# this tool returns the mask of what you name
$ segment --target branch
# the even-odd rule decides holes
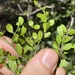
[[[73,26],[74,22],[74,18],[75,17],[71,16],[70,28]]]
[[[37,13],[37,12],[41,11],[41,9],[37,9],[31,13],[30,16]],[[54,5],[50,5],[52,6],[46,6],[46,8],[50,9],[54,8]]]
[[[19,9],[22,13],[24,12],[21,7],[19,3],[17,5]]]

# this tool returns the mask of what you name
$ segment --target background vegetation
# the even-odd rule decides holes
[[[8,66],[12,70],[18,75],[21,71],[22,70],[18,68],[18,72],[17,70],[17,66],[14,70],[15,65],[12,64],[13,61],[16,65],[22,63],[22,65],[26,64],[31,58],[33,56],[41,49],[47,47],[54,48],[57,52],[59,54],[60,60],[58,66],[63,67],[65,67],[66,70],[68,75],[70,74],[73,75],[75,74],[75,40],[75,6],[75,0],[41,0],[42,1],[38,0],[1,0],[0,3],[0,33],[2,37],[2,35],[6,35],[10,37],[11,37],[14,43],[17,43],[15,50],[20,54],[19,58],[15,58],[14,56],[14,59],[10,58],[12,56],[7,53],[10,59],[9,63],[5,63],[5,65],[9,65]],[[10,62],[11,63],[14,67],[10,66]],[[20,50],[20,51],[17,50],[21,49]],[[17,61],[19,63],[16,63]],[[23,52],[22,50],[23,47]],[[5,53],[4,56],[6,55]],[[0,61],[3,62],[5,61]],[[0,55],[2,55],[1,53]]]

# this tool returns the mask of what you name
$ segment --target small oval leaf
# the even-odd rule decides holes
[[[31,20],[28,21],[29,26],[33,26],[34,22]]]
[[[6,30],[11,33],[13,33],[13,26],[11,24],[7,24],[6,26]]]
[[[41,40],[43,37],[43,33],[44,32],[40,31],[38,33],[38,40]]]
[[[32,36],[34,39],[37,39],[37,34],[38,33],[34,32],[33,31]]]
[[[24,22],[24,18],[20,16],[19,15],[18,22],[22,25]]]
[[[75,50],[75,43],[73,43],[72,48],[74,48]]]
[[[34,27],[34,29],[37,29],[35,30],[40,29],[40,25],[36,24]]]
[[[53,43],[52,45],[54,49],[58,50],[59,49],[57,45],[58,44]]]
[[[64,35],[63,30],[61,26],[60,25],[57,29],[58,35],[63,36]]]
[[[69,36],[68,36],[64,38],[62,42],[64,43],[68,42],[73,38]]]
[[[70,29],[68,32],[69,35],[71,35],[75,34],[75,29]]]
[[[20,44],[16,44],[16,49],[17,53],[21,55],[22,53],[22,46]]]
[[[56,41],[59,45],[60,44],[62,40],[60,35],[57,35],[56,37]]]
[[[48,32],[44,34],[44,38],[48,38],[51,34],[52,33]]]
[[[55,22],[54,19],[50,19],[52,20],[49,20],[50,26],[53,26]]]
[[[21,36],[25,34],[27,29],[25,28],[27,27],[22,26],[21,32]]]
[[[68,62],[64,59],[63,58],[60,62],[59,68],[60,67],[64,67],[68,65],[70,63]]]
[[[68,44],[64,44],[62,47],[63,50],[70,50],[72,47],[72,43],[66,43]]]
[[[64,24],[59,25],[61,26],[64,32],[67,32],[67,30]]]

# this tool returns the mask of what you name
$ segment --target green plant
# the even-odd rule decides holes
[[[13,34],[12,40],[14,44],[15,42],[16,44],[15,48],[14,46],[15,51],[20,55],[18,57],[14,56],[13,56],[9,53],[2,54],[4,53],[2,49],[1,50],[1,57],[3,58],[4,57],[8,56],[8,63],[5,62],[5,59],[4,60],[2,59],[1,60],[0,64],[1,63],[3,63],[4,62],[4,65],[8,67],[9,69],[13,71],[15,75],[19,75],[22,70],[24,66],[22,65],[25,65],[32,57],[33,56],[43,47],[41,46],[40,45],[43,40],[44,39],[48,38],[51,34],[51,33],[52,32],[48,31],[50,27],[54,25],[55,22],[54,19],[49,19],[47,18],[48,14],[48,13],[45,9],[47,8],[45,7],[43,8],[39,7],[42,9],[43,13],[39,13],[36,15],[39,19],[41,23],[42,24],[35,23],[31,20],[29,20],[27,24],[24,22],[24,18],[20,16],[18,18],[18,22],[17,20],[16,25],[17,27],[15,31],[14,30],[13,25],[9,23],[9,24],[6,25],[6,29],[9,33]],[[13,46],[12,43],[11,46]]]
[[[59,55],[60,58],[60,62],[59,67],[65,67],[68,72],[69,72],[69,71],[73,73],[71,74],[75,74],[74,70],[75,68],[74,60],[75,48],[75,42],[73,40],[74,36],[73,36],[75,33],[75,29],[70,28],[66,28],[65,25],[61,24],[61,25],[57,27],[57,33],[56,38],[52,45],[53,47]]]
[[[53,19],[50,19],[50,12],[45,9],[47,9],[46,6],[42,7],[40,6],[36,0],[34,0],[34,4],[42,10],[42,12],[36,14],[36,16],[39,20],[39,22],[37,23],[30,19],[29,21],[28,19],[28,23],[25,23],[24,18],[20,16],[18,18],[18,22],[17,20],[16,25],[17,27],[15,31],[14,30],[13,25],[9,23],[8,25],[7,23],[6,29],[9,33],[13,34],[12,39],[13,43],[17,44],[16,45],[14,48],[15,50],[19,55],[18,57],[14,56],[13,56],[9,53],[7,52],[6,54],[1,48],[0,51],[0,63],[4,63],[4,66],[6,66],[11,70],[13,71],[15,75],[19,75],[22,70],[23,69],[25,64],[41,49],[46,47],[50,47],[55,49],[58,54],[60,59],[59,67],[64,67],[68,73],[69,71],[70,74],[75,74],[75,60],[74,62],[75,55],[74,57],[75,51],[75,43],[74,39],[75,29],[69,26],[68,28],[66,25],[62,24],[58,26],[55,21],[56,20],[55,16]],[[50,31],[53,29],[54,29],[54,25],[56,25],[57,29],[56,31],[55,29],[55,32]],[[8,59],[8,63],[5,62],[6,58],[6,56],[7,56],[9,60]],[[4,32],[1,32],[1,35],[4,35]],[[57,37],[51,36],[55,34],[55,35]],[[69,13],[68,17],[70,15]],[[13,46],[13,44],[10,45]],[[52,38],[53,37],[55,38]]]

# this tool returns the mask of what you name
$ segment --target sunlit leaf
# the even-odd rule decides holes
[[[56,41],[59,45],[60,44],[62,40],[60,35],[57,35],[56,37]]]
[[[61,26],[60,25],[57,29],[58,35],[63,36],[64,35],[63,30]]]
[[[21,26],[20,22],[16,22],[17,27],[18,26]]]
[[[68,44],[64,44],[62,47],[63,50],[70,50],[72,47],[72,43],[66,43]]]
[[[52,33],[48,32],[44,34],[44,38],[48,38],[51,34]]]
[[[37,39],[37,34],[38,33],[34,32],[33,31],[32,36],[34,39]]]
[[[68,42],[73,38],[69,36],[68,36],[64,38],[62,42],[64,43]]]
[[[44,32],[40,31],[38,33],[38,40],[41,40],[43,37],[43,33]]]
[[[27,30],[26,27],[22,26],[21,32],[21,36],[25,34]]]
[[[68,32],[69,35],[71,35],[75,34],[75,29],[70,29]]]
[[[75,50],[75,43],[73,43],[72,48],[74,48]]]
[[[54,49],[58,50],[59,49],[56,42],[55,41],[52,45]]]
[[[37,29],[35,30],[40,29],[40,25],[36,24],[34,27],[34,29]]]
[[[45,14],[39,13],[38,12],[37,17],[41,19],[42,22],[47,22],[47,18]]]
[[[52,20],[49,20],[50,26],[53,26],[55,22],[54,19],[50,19]]]
[[[6,26],[6,30],[11,33],[13,33],[13,26],[11,24],[7,24]]]
[[[45,13],[47,17],[49,14],[49,12],[47,11]]]
[[[18,22],[22,25],[24,22],[24,18],[20,16],[19,15]]]
[[[28,21],[29,26],[33,26],[34,22],[31,20]]]
[[[44,23],[43,24],[43,28],[45,33],[49,28],[50,26],[50,23],[48,22]]]
[[[67,32],[67,30],[64,24],[59,25],[62,27],[63,31],[63,32]]]
[[[64,59],[62,59],[60,63],[59,67],[65,67],[70,63]]]

